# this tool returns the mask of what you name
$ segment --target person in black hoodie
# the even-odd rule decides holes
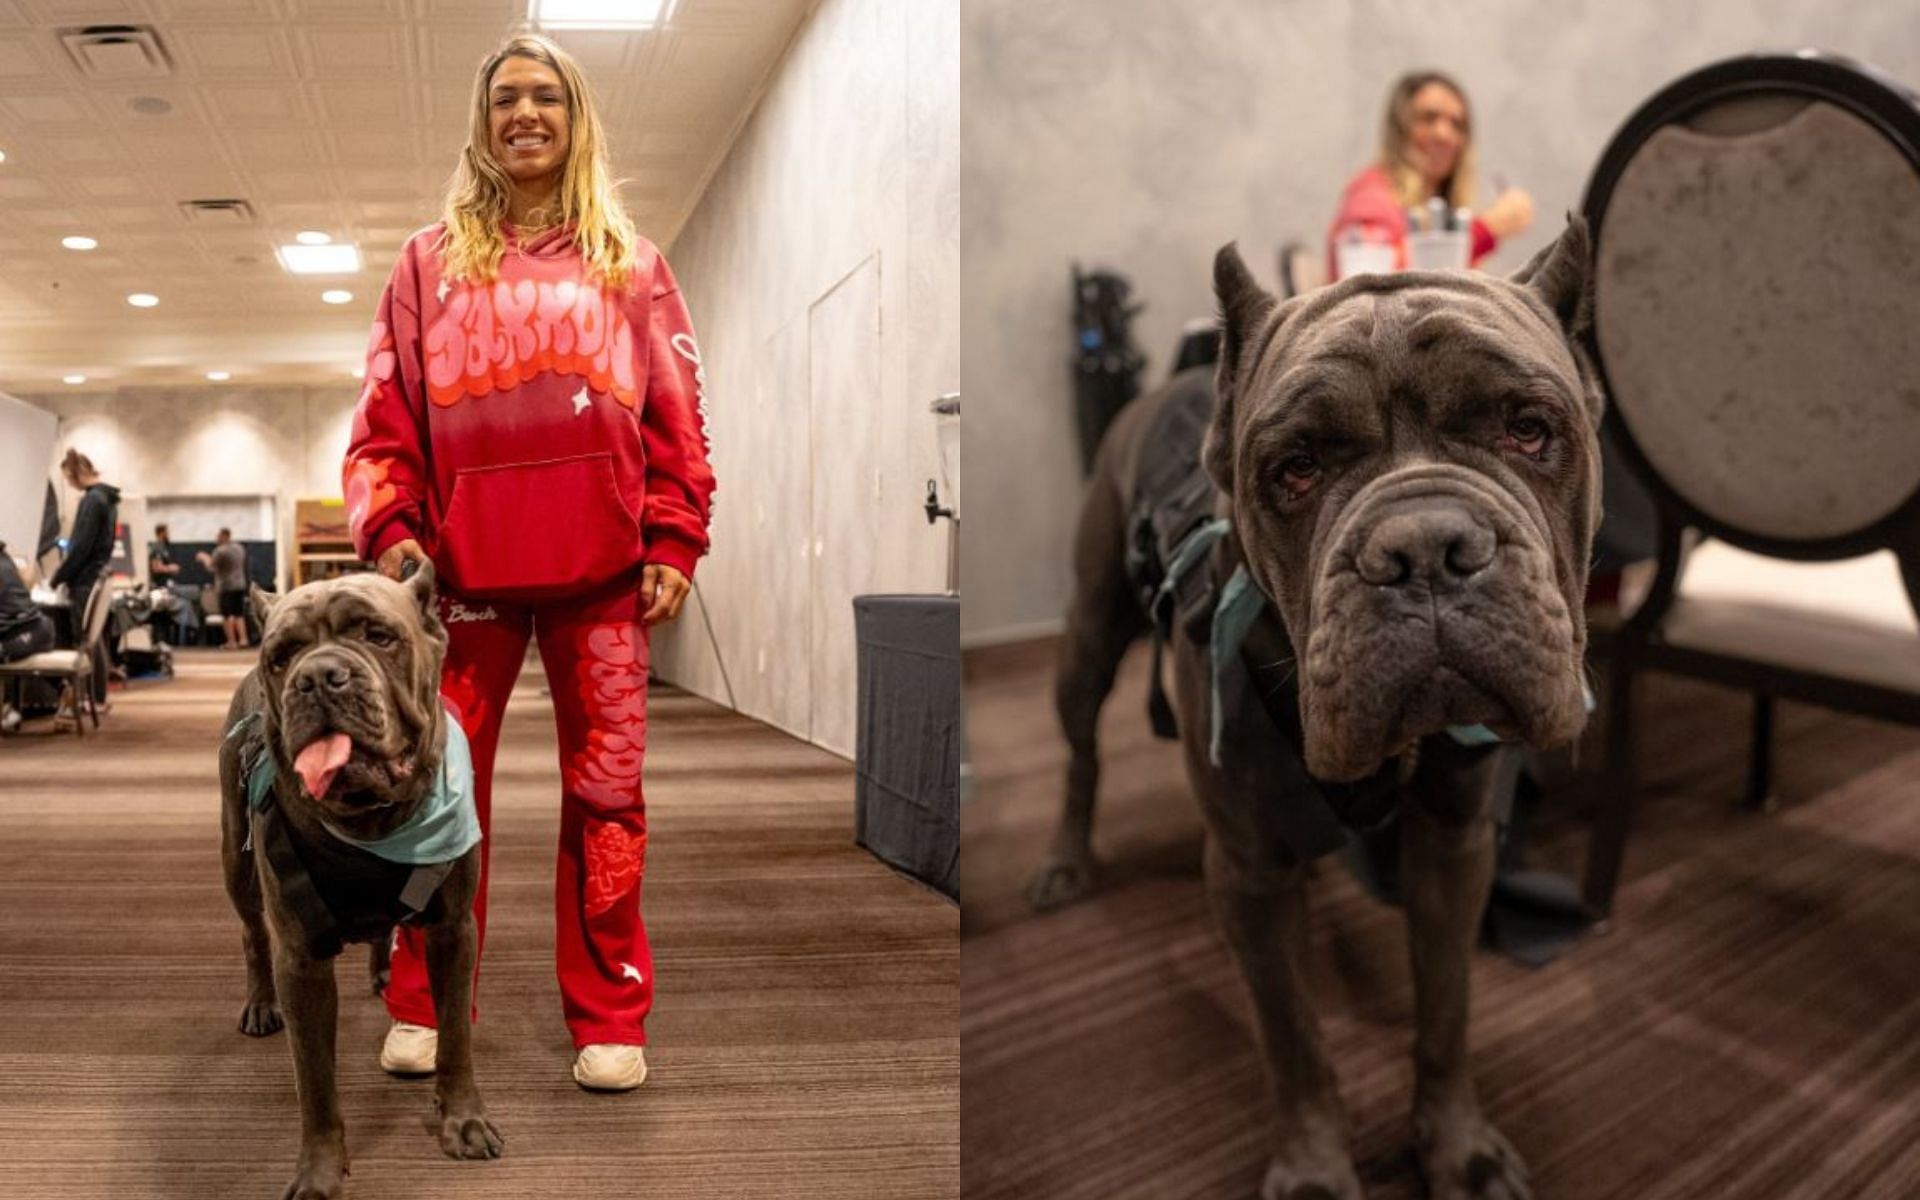
[[[68,586],[72,635],[75,647],[84,643],[86,605],[111,558],[117,524],[118,489],[103,482],[89,457],[71,447],[60,465],[67,484],[84,492],[74,519],[67,554],[51,581],[53,587]],[[105,701],[108,663],[104,645],[95,645],[92,693],[96,704]]]

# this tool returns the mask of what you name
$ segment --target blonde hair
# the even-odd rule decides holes
[[[1410,143],[1411,110],[1414,98],[1427,85],[1437,83],[1452,91],[1465,113],[1462,145],[1449,175],[1443,180],[1437,194],[1445,198],[1450,208],[1473,207],[1475,184],[1475,160],[1473,148],[1471,106],[1463,89],[1453,78],[1439,71],[1423,70],[1401,76],[1389,93],[1383,120],[1380,163],[1392,185],[1396,200],[1402,208],[1417,207],[1426,202],[1426,183],[1412,155]]]
[[[512,183],[491,149],[489,95],[494,73],[510,57],[527,58],[552,68],[563,81],[569,125],[569,149],[558,191],[558,222],[573,225],[572,238],[591,274],[608,288],[623,289],[635,260],[638,235],[621,202],[608,169],[606,143],[587,80],[574,59],[555,43],[535,33],[514,34],[481,64],[474,83],[469,141],[446,187],[443,214],[446,230],[437,245],[448,277],[485,282],[496,280],[506,242],[501,227],[508,214]]]

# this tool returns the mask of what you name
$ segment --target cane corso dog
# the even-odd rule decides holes
[[[306,585],[278,599],[254,588],[253,601],[265,624],[260,659],[235,692],[220,755],[226,888],[242,920],[249,992],[240,1022],[243,1032],[260,1037],[279,1029],[282,1008],[290,1037],[303,1127],[297,1174],[284,1195],[290,1200],[338,1196],[349,1166],[335,1080],[337,998],[333,960],[345,942],[384,942],[397,920],[423,924],[439,1033],[434,1085],[441,1149],[452,1158],[492,1158],[503,1150],[476,1085],[471,1061],[470,1010],[477,949],[472,903],[480,868],[476,825],[448,801],[447,776],[465,762],[465,743],[438,696],[447,635],[436,613],[432,567],[426,564],[404,584],[366,573]],[[430,819],[432,839],[405,862],[383,857]],[[419,863],[434,844],[456,850],[446,861]]]
[[[1584,587],[1599,509],[1601,385],[1581,342],[1591,311],[1587,228],[1578,220],[1510,280],[1466,272],[1358,276],[1282,303],[1259,288],[1231,245],[1214,264],[1222,337],[1201,458],[1212,485],[1212,515],[1231,522],[1197,570],[1250,582],[1261,614],[1241,644],[1255,686],[1219,707],[1269,707],[1269,716],[1208,712],[1218,688],[1217,629],[1169,631],[1181,739],[1208,830],[1203,861],[1210,903],[1247,981],[1278,1106],[1276,1148],[1263,1185],[1268,1200],[1359,1200],[1334,1074],[1322,1054],[1306,987],[1307,905],[1296,809],[1369,778],[1384,779],[1400,839],[1399,889],[1408,917],[1416,1001],[1414,1126],[1419,1163],[1433,1197],[1518,1200],[1529,1195],[1521,1158],[1481,1116],[1467,1058],[1469,964],[1494,865],[1497,784],[1519,748],[1564,745],[1583,727]],[[1089,885],[1098,713],[1124,651],[1149,623],[1126,564],[1136,471],[1157,398],[1145,397],[1117,421],[1099,457],[1076,537],[1076,592],[1061,653],[1057,703],[1071,750],[1065,811],[1051,860],[1034,879],[1029,896],[1042,907],[1072,899]]]

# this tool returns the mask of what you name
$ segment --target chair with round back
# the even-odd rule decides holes
[[[1609,700],[1607,782],[1587,871],[1588,902],[1607,912],[1619,878],[1632,807],[1632,705],[1636,674],[1651,669],[1683,673],[1750,691],[1755,696],[1749,798],[1758,805],[1769,797],[1773,703],[1778,697],[1920,725],[1920,338],[1920,108],[1913,93],[1868,68],[1827,55],[1734,58],[1689,74],[1657,94],[1630,118],[1601,158],[1583,204],[1595,240],[1594,354],[1608,389],[1608,428],[1659,507],[1659,568],[1648,596],[1615,637]]]

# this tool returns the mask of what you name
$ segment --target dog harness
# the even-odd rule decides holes
[[[259,731],[263,714],[251,713],[233,726],[226,738],[242,737],[241,768],[250,817],[247,849],[258,845],[272,865],[282,896],[299,921],[314,958],[337,956],[346,943],[381,939],[398,923],[416,923],[427,913],[456,862],[482,838],[473,796],[471,752],[463,729],[450,711],[445,717],[446,745],[430,791],[407,822],[382,838],[368,841],[354,838],[322,819],[323,838],[303,833],[282,812],[276,796],[277,762]]]

